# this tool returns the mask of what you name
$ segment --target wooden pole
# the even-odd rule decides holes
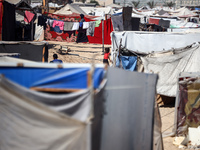
[[[102,51],[104,54],[104,20],[102,18]]]

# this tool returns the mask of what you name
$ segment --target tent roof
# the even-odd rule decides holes
[[[59,10],[53,13],[56,14],[60,14],[65,15],[75,13],[79,14],[83,14],[86,15],[86,14],[79,6],[71,4],[68,4],[66,5],[62,8]]]

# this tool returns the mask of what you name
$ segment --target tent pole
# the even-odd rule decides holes
[[[104,55],[104,20],[102,18],[102,51]]]

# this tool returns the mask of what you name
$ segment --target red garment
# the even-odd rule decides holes
[[[30,23],[35,15],[35,14],[32,13],[28,11],[25,11],[24,21]]]
[[[149,24],[154,24],[159,25],[159,21],[160,19],[149,18]]]
[[[108,59],[110,54],[111,53],[104,53],[104,59]]]

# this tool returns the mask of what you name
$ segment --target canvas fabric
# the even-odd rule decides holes
[[[90,108],[84,105],[83,99],[88,96],[88,90],[77,94],[61,95],[54,95],[42,93],[31,91],[20,86],[2,77],[0,79],[0,141],[1,149],[9,149],[22,150],[26,149],[33,150],[37,149],[38,150],[56,150],[54,149],[61,150],[88,150],[90,146],[89,145],[89,138],[90,140],[89,131],[89,127],[84,118],[79,118],[77,112],[82,109],[81,102],[84,109]],[[72,98],[77,98],[77,102],[76,100],[72,102]],[[78,114],[84,114],[82,111]]]
[[[155,73],[159,75],[158,83],[157,86],[157,90],[158,94],[165,95],[165,96],[176,97],[177,85],[177,80],[180,72],[199,72],[200,70],[199,65],[200,65],[199,61],[200,49],[200,45],[198,44],[192,46],[192,45],[182,48],[170,50],[169,51],[168,53],[164,52],[159,52],[155,53],[149,57],[141,57],[144,67],[144,72],[149,73]]]
[[[107,76],[108,80],[106,84],[105,91],[105,99],[106,97],[105,106],[105,112],[103,120],[102,136],[101,141],[101,150],[142,150],[153,149],[153,131],[154,107],[155,95],[156,89],[157,75],[153,74],[147,74],[135,72],[127,71],[121,69],[108,67]]]

